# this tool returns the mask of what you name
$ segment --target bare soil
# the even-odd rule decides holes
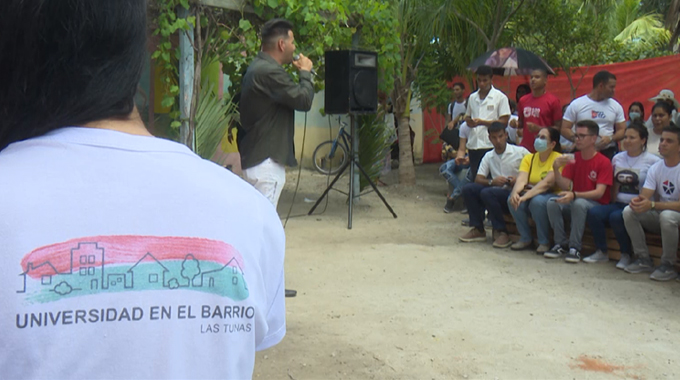
[[[460,243],[457,237],[467,231],[460,223],[465,214],[443,214],[446,186],[435,165],[417,166],[418,186],[398,187],[396,171],[382,179],[389,185],[380,189],[399,216],[394,220],[375,194],[364,195],[354,209],[353,229],[348,231],[346,196],[332,191],[326,208],[324,200],[314,216],[304,216],[326,186],[328,177],[303,169],[291,217],[286,227],[287,245],[286,272],[287,287],[298,291],[298,297],[287,299],[288,334],[280,345],[258,354],[254,378],[294,380],[318,379],[680,379],[680,283],[655,283],[643,275],[630,275],[614,268],[615,263],[587,265],[546,260],[530,251],[515,252],[508,249],[494,249],[489,243]],[[298,170],[289,170],[287,182],[278,210],[283,219],[289,211],[297,179]],[[347,175],[339,181],[338,189],[347,190]]]

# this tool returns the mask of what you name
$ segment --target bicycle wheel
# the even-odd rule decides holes
[[[348,160],[348,155],[344,146],[338,143],[332,157],[331,154],[331,150],[333,145],[333,141],[326,141],[317,146],[313,154],[313,161],[315,169],[322,174],[336,174]]]

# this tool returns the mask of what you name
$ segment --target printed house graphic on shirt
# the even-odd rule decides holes
[[[236,300],[248,299],[248,289],[244,275],[242,257],[233,247],[223,242],[194,238],[126,236],[110,236],[73,240],[40,248],[26,255],[21,263],[23,270],[20,274],[20,285],[17,293],[22,294],[29,303],[53,302],[63,298],[127,291],[165,291],[181,289],[210,293]]]

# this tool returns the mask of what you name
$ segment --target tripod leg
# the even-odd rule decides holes
[[[333,187],[336,182],[337,182],[344,172],[349,166],[351,162],[351,160],[344,165],[333,180],[326,189],[321,196],[313,206],[308,213],[308,216],[312,214],[321,202],[323,198],[327,196],[329,192]]]
[[[363,175],[372,187],[375,192],[379,197],[393,216],[395,218],[397,218],[397,215],[390,206],[380,192],[377,187],[370,178],[370,177],[366,172],[362,166],[357,162],[356,165],[359,169]]]

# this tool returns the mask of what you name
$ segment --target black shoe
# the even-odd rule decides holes
[[[446,213],[450,213],[453,212],[453,211],[455,200],[454,198],[447,198],[447,200],[443,210],[445,214]]]
[[[571,248],[565,257],[565,261],[569,263],[577,263],[581,261],[581,255],[579,251],[573,248]]]
[[[285,297],[296,297],[297,293],[297,290],[285,289]]]

